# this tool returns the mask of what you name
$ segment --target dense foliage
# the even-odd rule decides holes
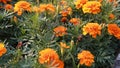
[[[120,47],[120,14],[119,16],[120,11],[120,7],[119,0],[0,0],[0,68],[112,68],[114,64],[114,61],[119,51]]]

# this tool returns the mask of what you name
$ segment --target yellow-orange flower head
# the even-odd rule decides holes
[[[102,29],[100,25],[97,23],[89,23],[85,25],[82,30],[83,30],[83,35],[89,34],[92,35],[93,38],[96,38],[97,35],[101,35],[101,29]]]
[[[64,64],[60,59],[59,61],[59,57],[57,53],[55,52],[57,51],[52,50],[54,49],[48,48],[46,49],[45,49],[39,52],[39,59],[38,60],[40,64],[44,64],[48,67],[46,68],[64,68]]]
[[[0,43],[0,57],[4,54],[6,53],[7,49],[5,48],[3,43]]]
[[[74,3],[77,9],[83,8],[81,7],[89,0],[76,0]]]
[[[101,11],[100,6],[101,8],[101,3],[97,1],[88,1],[87,3],[83,5],[82,9],[84,13],[89,13],[96,14],[100,12]]]
[[[114,35],[117,39],[120,39],[120,30],[119,26],[116,25],[118,24],[108,24],[108,31],[110,35]]]
[[[63,26],[59,26],[55,28],[54,27],[54,32],[55,36],[58,36],[56,37],[61,36],[63,36],[68,33],[66,32],[67,30],[67,28]]]
[[[83,64],[87,66],[91,66],[94,61],[94,56],[90,51],[84,50],[82,52],[78,54],[78,59],[80,59],[80,62],[79,62],[82,66]]]
[[[14,8],[14,12],[17,12],[18,15],[21,15],[23,11],[31,11],[31,4],[26,1],[20,1],[16,3]]]

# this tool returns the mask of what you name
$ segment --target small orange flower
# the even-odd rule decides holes
[[[54,49],[48,48],[46,49],[45,49],[39,52],[39,59],[38,60],[40,64],[45,64],[47,68],[64,68],[64,64],[60,59],[59,61],[59,57],[57,53],[55,52],[57,51],[52,50]]]
[[[4,54],[6,53],[7,49],[5,48],[3,43],[0,43],[0,57]]]
[[[97,34],[100,35],[101,33],[101,26],[97,23],[89,23],[85,25],[82,30],[83,30],[83,35],[85,35],[89,33],[91,35],[92,35],[93,38],[96,38]]]
[[[101,3],[97,1],[88,1],[87,3],[83,5],[82,9],[84,13],[89,13],[96,14],[100,12],[101,11],[100,6],[101,8]]]
[[[20,1],[16,3],[14,8],[14,12],[17,12],[18,15],[21,15],[23,11],[31,11],[31,4],[26,1]]]
[[[73,8],[69,7],[64,9],[60,12],[62,16],[66,16],[71,14],[72,13],[72,9]]]
[[[74,25],[78,25],[80,23],[80,19],[78,18],[74,18],[70,19],[70,22]]]
[[[119,26],[116,25],[118,24],[108,24],[108,31],[110,35],[114,35],[117,39],[120,39],[120,30]]]
[[[14,7],[10,4],[6,4],[5,7],[6,10],[10,10]]]
[[[89,0],[76,0],[74,3],[77,9],[83,8],[81,7]]]
[[[60,42],[60,47],[63,48],[70,48],[70,46],[67,46],[66,43]]]
[[[68,33],[66,32],[67,30],[67,28],[63,26],[59,26],[55,28],[54,27],[54,32],[57,37],[59,36],[63,36]]]
[[[67,22],[67,17],[62,17],[61,22]]]
[[[114,19],[115,17],[115,15],[111,13],[109,16],[110,19]]]
[[[55,7],[51,4],[40,4],[39,8],[40,10],[40,12],[48,11],[52,13],[56,12],[55,11]]]
[[[91,66],[94,61],[94,56],[90,51],[84,50],[82,52],[78,54],[78,59],[80,59],[80,62],[78,62],[82,65],[85,64],[87,66]]]

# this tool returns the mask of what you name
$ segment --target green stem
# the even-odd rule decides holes
[[[78,64],[77,67],[78,68],[80,67],[80,64]]]
[[[72,59],[73,63],[73,68],[76,68],[75,60],[72,54],[70,53],[69,53]]]

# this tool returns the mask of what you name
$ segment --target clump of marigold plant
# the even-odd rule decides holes
[[[80,23],[80,19],[78,18],[72,18],[71,20],[70,18],[70,23],[72,23],[74,25],[78,25]]]
[[[56,12],[55,11],[55,9],[54,5],[50,4],[40,4],[39,9],[41,13],[47,11],[51,12],[52,13]]]
[[[118,24],[108,24],[108,31],[110,35],[114,35],[117,39],[120,39],[120,30],[119,26],[116,25]]]
[[[55,28],[53,29],[55,30],[53,30],[56,37],[61,36],[65,36],[63,35],[67,34],[66,30],[67,32],[67,28],[63,26],[59,26]]]
[[[80,59],[79,63],[82,65],[83,65],[83,64],[87,66],[91,66],[93,64],[94,60],[94,56],[90,51],[84,50],[82,52],[78,54],[78,59]]]
[[[84,13],[89,13],[96,14],[100,12],[101,10],[100,6],[101,8],[101,3],[97,1],[88,1],[87,3],[83,5],[82,9]]]
[[[64,63],[60,60],[58,55],[55,50],[54,50],[50,48],[46,48],[46,49],[40,51],[39,54],[39,59],[38,60],[40,64],[45,64],[47,68],[64,68]]]
[[[4,54],[6,53],[7,49],[6,49],[4,44],[2,43],[0,43],[0,57]]]
[[[92,35],[93,38],[96,38],[97,35],[101,35],[101,30],[102,28],[100,27],[102,26],[97,23],[88,23],[82,28],[83,31],[83,35],[89,34]]]
[[[29,11],[30,13],[31,9],[31,4],[29,2],[25,1],[20,1],[16,3],[14,8],[14,12],[17,12],[18,15],[20,15],[24,12],[22,11]]]
[[[77,9],[83,8],[81,7],[89,0],[76,0],[74,3]]]

